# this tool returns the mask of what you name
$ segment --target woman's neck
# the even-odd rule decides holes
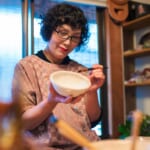
[[[47,59],[52,63],[57,64],[61,64],[62,60],[55,59],[51,54],[49,50],[46,48],[43,52]]]

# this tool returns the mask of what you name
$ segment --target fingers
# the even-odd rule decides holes
[[[91,81],[92,85],[91,84],[90,90],[96,90],[101,87],[104,83],[105,79],[105,76],[103,72],[103,66],[98,64],[96,64],[91,67],[95,68],[97,69],[95,69],[90,72],[90,76],[89,77]]]
[[[51,82],[50,81],[49,89],[52,95],[56,95],[56,92]]]
[[[84,95],[83,93],[82,95],[75,97],[68,97],[68,101],[67,99],[66,103],[70,103],[74,104],[80,101]]]
[[[95,70],[99,69],[97,70],[103,70],[103,65],[98,64],[94,64],[93,66],[92,64],[92,68],[95,68]]]
[[[74,101],[70,102],[74,104],[80,101],[84,95],[84,94],[81,95],[73,99],[73,100]]]
[[[95,68],[97,69],[92,70],[90,73],[90,78],[95,78],[103,80],[105,80],[105,76],[103,72],[103,66],[98,64],[96,64],[91,67]]]
[[[68,96],[68,97],[63,96],[57,93],[54,88],[52,84],[50,82],[49,88],[50,92],[49,97],[49,99],[52,99],[49,101],[55,101],[61,103],[76,103],[80,101],[84,94],[81,95],[77,97]]]

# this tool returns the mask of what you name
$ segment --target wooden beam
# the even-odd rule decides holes
[[[107,65],[109,68],[107,74],[107,81],[108,97],[108,101],[109,121],[109,133],[111,138],[118,138],[119,134],[118,132],[118,128],[119,124],[124,123],[124,103],[123,76],[123,67],[122,63],[123,63],[122,43],[122,38],[121,25],[118,24],[113,21],[110,17],[108,13],[108,12],[107,8],[105,11],[105,15],[106,33],[106,49]]]

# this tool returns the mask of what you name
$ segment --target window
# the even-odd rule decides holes
[[[88,67],[91,67],[92,64],[95,64],[99,62],[98,57],[99,53],[98,55],[98,50],[97,35],[97,24],[95,23],[89,23],[90,34],[91,34],[88,45],[80,48],[82,49],[78,52],[74,51],[71,52],[69,56],[73,59]]]
[[[19,0],[14,2],[10,2],[10,0],[7,0],[0,2],[0,21],[1,19],[0,28],[0,73],[0,86],[1,92],[0,99],[6,101],[11,99],[11,83],[14,67],[16,63],[22,56],[22,38],[21,19],[21,3]]]

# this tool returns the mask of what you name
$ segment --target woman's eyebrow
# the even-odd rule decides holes
[[[63,27],[60,27],[56,29],[63,31],[70,33],[69,32],[71,31]],[[72,30],[72,32],[71,30],[72,34],[77,35],[81,35],[81,31],[76,31]]]
[[[73,33],[71,34],[80,35],[81,35],[81,31],[72,31]]]

